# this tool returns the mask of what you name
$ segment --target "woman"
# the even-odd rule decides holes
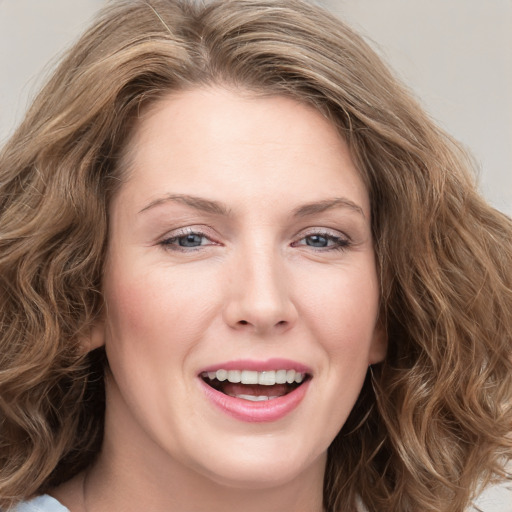
[[[323,10],[298,0],[210,2],[205,7],[172,0],[118,1],[106,10],[63,61],[1,154],[1,408],[2,414],[0,506],[21,511],[187,510],[400,511],[464,511],[482,487],[503,475],[510,456],[512,291],[511,221],[487,205],[476,192],[468,160],[455,142],[433,124],[361,39]]]

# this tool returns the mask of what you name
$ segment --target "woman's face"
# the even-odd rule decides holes
[[[110,237],[104,282],[106,314],[99,331],[104,340],[112,374],[107,380],[106,453],[121,453],[139,468],[158,466],[163,471],[200,475],[225,485],[254,486],[276,485],[305,475],[322,477],[328,447],[344,423],[359,394],[369,364],[383,359],[386,341],[377,324],[379,289],[370,225],[369,197],[345,145],[331,124],[316,111],[285,97],[260,98],[213,87],[171,95],[145,112],[130,141],[126,157],[127,177],[110,206]]]

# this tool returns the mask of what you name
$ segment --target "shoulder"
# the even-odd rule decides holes
[[[62,505],[54,498],[50,496],[46,495],[42,495],[35,498],[29,501],[25,501],[18,504],[11,512],[70,512],[67,508]]]

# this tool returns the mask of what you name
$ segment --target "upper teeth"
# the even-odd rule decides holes
[[[216,379],[220,381],[228,381],[234,383],[268,385],[291,383],[300,383],[303,381],[305,374],[292,370],[275,370],[261,372],[245,370],[230,370],[218,369],[220,370],[203,373],[203,377],[207,377],[211,380]]]

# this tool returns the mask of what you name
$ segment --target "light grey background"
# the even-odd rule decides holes
[[[493,205],[512,216],[512,0],[319,0],[361,32],[411,88],[434,119],[472,151],[481,166],[479,179],[482,192]],[[80,33],[105,0],[0,0],[0,144],[7,138],[22,117],[30,99],[35,93],[57,57]],[[485,512],[512,512],[512,495],[502,487],[486,492],[479,502]]]

